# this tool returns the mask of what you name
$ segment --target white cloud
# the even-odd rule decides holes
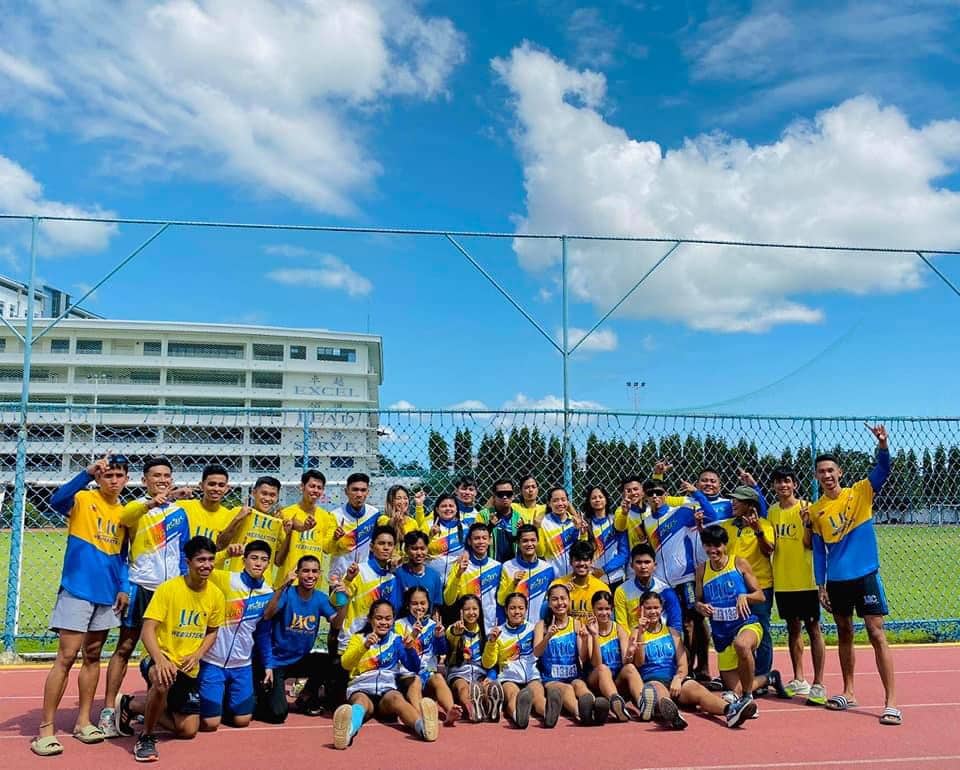
[[[355,211],[354,196],[368,189],[382,169],[364,145],[367,120],[393,96],[426,99],[444,96],[448,75],[465,57],[463,36],[448,19],[421,15],[416,0],[333,0],[290,3],[279,0],[176,0],[118,0],[107,13],[98,0],[80,0],[66,4],[49,1],[29,4],[4,3],[5,57],[0,60],[0,81],[31,84],[32,93],[0,102],[5,109],[20,109],[29,116],[46,112],[46,121],[68,126],[85,140],[112,139],[117,153],[133,156],[130,163],[141,170],[162,165],[163,171],[240,182],[257,195],[282,195],[320,210],[342,215]]]
[[[0,155],[0,211],[13,214],[50,216],[105,217],[115,216],[113,212],[102,209],[96,206],[88,207],[52,200],[46,197],[42,186],[31,173],[10,158]],[[40,222],[39,233],[39,249],[43,254],[54,255],[82,251],[99,251],[106,248],[112,236],[116,234],[117,228],[113,225],[82,223],[48,222]],[[24,248],[29,248],[30,234],[30,222],[9,223],[3,227],[8,234],[16,229],[19,241]]]
[[[318,268],[280,268],[267,273],[268,278],[276,282],[288,285],[344,291],[351,297],[367,296],[374,287],[371,281],[355,271],[338,257],[328,254],[317,254],[316,258],[322,266]]]
[[[393,410],[415,410],[416,408],[412,403],[406,400],[402,399],[396,402],[395,402],[388,407],[388,409]]]
[[[938,121],[914,128],[900,110],[861,96],[819,113],[813,121],[791,123],[774,143],[756,145],[721,135],[698,136],[666,151],[655,142],[635,139],[602,115],[606,83],[601,74],[574,69],[526,43],[491,64],[510,91],[517,122],[515,137],[525,169],[526,214],[519,219],[519,232],[549,232],[916,247],[955,247],[960,244],[960,195],[937,185],[939,179],[957,171],[960,158],[960,121]],[[618,315],[679,321],[698,329],[759,332],[783,323],[817,323],[824,315],[810,296],[820,291],[853,293],[898,292],[919,288],[924,268],[917,256],[682,246],[622,307]],[[605,313],[667,248],[569,241],[570,285],[574,296]],[[534,273],[557,262],[555,243],[514,242],[521,264]]]
[[[596,329],[577,350],[577,352],[610,352],[616,350],[618,346],[618,338],[614,331],[607,329]],[[571,348],[583,338],[587,330],[571,326],[568,330],[568,341]],[[562,329],[558,329],[556,333],[556,341],[562,345]]]
[[[647,334],[642,338],[640,343],[641,347],[644,351],[649,352],[653,351],[657,349],[657,342],[655,337],[651,334]]]
[[[448,409],[456,411],[486,411],[490,408],[482,401],[474,399],[469,399],[450,405]]]
[[[506,410],[563,410],[563,399],[555,395],[549,394],[539,398],[532,398],[521,392],[513,398],[508,400],[501,407]],[[580,400],[570,399],[570,409],[583,410],[602,410],[606,408],[600,403],[588,400]]]

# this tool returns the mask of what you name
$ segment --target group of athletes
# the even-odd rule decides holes
[[[476,483],[465,476],[426,509],[426,494],[391,486],[383,511],[367,503],[370,479],[360,472],[346,478],[346,502],[332,511],[320,507],[327,480],[315,469],[302,474],[300,501],[279,510],[280,481],[268,476],[258,479],[245,505],[228,509],[229,473],[220,464],[205,467],[198,490],[174,485],[172,464],[163,457],[148,458],[143,467],[144,496],[124,505],[119,498],[130,477],[127,458],[106,455],[56,491],[50,505],[69,521],[63,571],[50,625],[59,635],[58,653],[44,686],[42,723],[30,748],[42,757],[63,753],[54,722],[73,664],[81,656],[76,740],[90,744],[140,731],[133,752],[137,761],[156,761],[159,729],[185,739],[221,726],[244,727],[253,719],[282,724],[291,709],[314,717],[332,709],[334,748],[347,749],[368,718],[395,719],[425,741],[436,741],[442,724],[501,720],[524,730],[533,716],[549,729],[565,714],[581,725],[654,720],[673,730],[687,727],[684,711],[699,711],[732,728],[758,715],[756,698],[771,692],[842,712],[854,705],[853,613],[863,617],[886,694],[881,724],[902,724],[882,618],[887,612],[873,527],[872,500],[891,471],[886,430],[868,425],[877,440],[876,464],[867,478],[845,487],[837,457],[820,454],[814,464],[822,496],[814,502],[799,500],[794,470],[778,467],[770,480],[775,505],[746,470],[728,497],[721,496],[721,478],[712,468],[668,494],[669,462],[658,462],[650,478],[626,476],[616,499],[602,486],[588,486],[581,508],[575,509],[562,486],[550,489],[541,503],[535,478],[494,482],[487,504],[478,508]],[[828,697],[823,683],[824,643],[820,628],[820,606],[833,613],[838,628],[843,691]],[[774,600],[788,630],[792,680],[772,669],[771,613]],[[105,701],[97,723],[92,721],[102,647],[110,630],[120,625],[119,639],[106,671]],[[120,691],[137,642],[146,649],[139,665],[147,692],[136,696]],[[803,630],[812,648],[812,683],[805,676]],[[719,676],[711,676],[707,639],[713,639]],[[306,681],[291,705],[288,680]],[[330,623],[328,639],[318,639],[324,617]]]

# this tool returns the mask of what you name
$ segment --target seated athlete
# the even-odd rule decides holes
[[[613,615],[613,597],[608,590],[600,590],[592,596],[592,614],[587,618],[586,627],[592,638],[590,669],[586,682],[593,692],[610,701],[610,710],[618,722],[629,722],[624,695],[639,706],[643,682],[633,661],[637,634],[628,632],[625,627],[615,622]]]
[[[478,722],[488,719],[495,722],[499,720],[503,697],[503,690],[499,683],[491,678],[482,661],[482,647],[486,634],[480,598],[474,595],[460,597],[453,609],[459,619],[446,629],[449,652],[447,659],[447,677],[456,702],[460,704],[470,721]]]

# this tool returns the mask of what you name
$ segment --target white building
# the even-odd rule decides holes
[[[377,410],[383,369],[380,337],[319,330],[254,326],[67,318],[38,340],[33,350],[30,383],[30,404],[51,404],[50,409],[32,409],[28,437],[27,482],[62,482],[105,451],[126,454],[135,464],[145,455],[161,453],[172,459],[179,481],[195,481],[204,465],[215,460],[227,466],[233,483],[248,484],[258,475],[271,474],[287,481],[298,479],[303,463],[321,470],[334,484],[353,471],[378,471],[377,415],[346,411],[313,414],[306,418],[296,409]],[[17,409],[23,373],[23,346],[7,328],[0,326],[0,403],[0,467],[11,479],[16,450]],[[25,320],[9,319],[22,334]],[[46,324],[35,324],[35,334]]]
[[[0,276],[0,317],[9,319],[26,318],[28,289],[27,285],[4,276]],[[34,288],[35,318],[45,317],[51,318],[60,316],[71,304],[71,295],[50,286],[41,285]],[[99,318],[99,316],[79,308],[72,308],[67,317],[88,318]]]

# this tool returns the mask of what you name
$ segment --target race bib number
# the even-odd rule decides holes
[[[556,679],[570,679],[574,678],[578,675],[578,671],[576,665],[565,665],[553,664],[551,666],[550,677]]]
[[[712,619],[720,621],[735,621],[739,619],[739,614],[736,607],[723,607],[721,608],[714,608]]]

